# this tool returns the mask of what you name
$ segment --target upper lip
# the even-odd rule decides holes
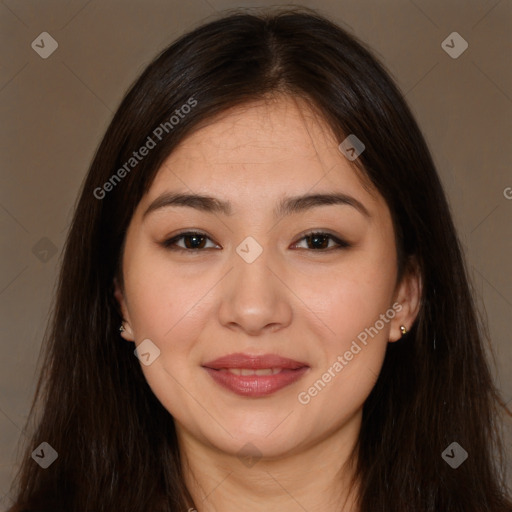
[[[215,369],[231,368],[250,369],[265,369],[272,368],[297,369],[309,366],[305,363],[301,362],[273,354],[254,355],[239,353],[233,353],[216,359],[203,364],[204,367]]]

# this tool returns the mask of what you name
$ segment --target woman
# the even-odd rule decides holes
[[[442,187],[423,138],[403,98],[380,64],[351,36],[314,12],[303,9],[258,15],[233,14],[200,27],[176,41],[147,68],[123,100],[99,148],[82,189],[65,250],[54,315],[46,340],[46,355],[36,401],[40,414],[19,475],[15,510],[74,511],[150,511],[315,510],[345,512],[475,512],[512,510],[499,460],[499,399],[487,364],[461,252]]]

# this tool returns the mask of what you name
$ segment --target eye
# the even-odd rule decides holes
[[[292,247],[296,247],[300,242],[305,241],[307,247],[300,247],[303,248],[310,249],[318,251],[323,251],[327,250],[340,249],[350,247],[349,243],[330,234],[331,233],[319,232],[310,232],[305,235],[300,241],[295,243]],[[330,245],[329,246],[330,242],[334,242],[334,245]]]
[[[209,249],[218,247],[205,233],[190,231],[181,233],[165,241],[160,244],[169,250],[198,251],[204,249]],[[291,247],[324,252],[327,250],[341,249],[350,247],[349,243],[326,232],[309,232]],[[305,240],[306,247],[296,247]],[[207,247],[208,241],[212,242],[213,246]],[[183,242],[181,246],[178,242]],[[332,241],[335,245],[330,245]]]
[[[165,248],[172,250],[189,250],[193,251],[212,247],[206,247],[207,241],[211,240],[206,234],[199,232],[185,232],[179,234],[172,238],[164,241],[162,244]],[[177,242],[183,240],[183,245],[178,245]],[[213,243],[213,248],[218,247]]]

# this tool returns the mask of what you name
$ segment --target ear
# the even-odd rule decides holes
[[[407,265],[404,274],[395,291],[394,304],[401,305],[395,308],[396,314],[389,324],[391,324],[389,338],[390,343],[397,341],[403,336],[400,327],[404,326],[408,332],[414,323],[418,314],[420,307],[422,292],[422,282],[420,269],[415,259],[409,261]]]
[[[125,340],[135,342],[135,337],[130,323],[130,319],[126,302],[123,291],[116,276],[113,281],[114,285],[114,296],[118,303],[120,308],[123,319],[123,324],[124,330],[119,333]]]

